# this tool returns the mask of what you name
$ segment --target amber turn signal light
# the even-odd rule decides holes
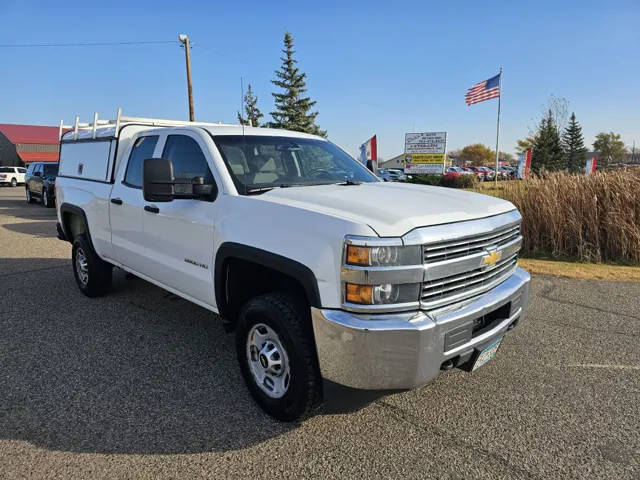
[[[370,265],[370,248],[352,245],[347,245],[347,263],[353,265],[362,265],[366,266]]]
[[[350,303],[363,304],[373,304],[373,285],[361,285],[346,283],[346,301]]]

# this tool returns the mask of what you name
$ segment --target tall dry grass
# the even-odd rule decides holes
[[[589,176],[554,173],[520,182],[510,182],[498,195],[514,203],[523,216],[523,233],[524,241],[523,252],[532,255],[546,254],[556,257],[566,257],[589,262],[621,262],[640,263],[640,171],[629,170],[596,173]]]

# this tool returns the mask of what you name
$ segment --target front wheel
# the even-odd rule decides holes
[[[29,189],[26,189],[26,202],[30,204],[33,203],[33,198]]]
[[[321,377],[318,368],[309,316],[309,309],[301,304],[293,297],[286,294],[266,294],[248,301],[241,310],[236,328],[236,346],[237,354],[243,376],[254,399],[266,413],[281,421],[295,421],[308,415],[321,401]]]
[[[85,234],[81,234],[76,237],[73,244],[72,255],[73,273],[78,286],[82,293],[89,297],[95,297],[104,295],[109,290],[112,280],[112,265],[99,258]]]

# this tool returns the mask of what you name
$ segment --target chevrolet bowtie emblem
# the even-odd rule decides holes
[[[500,260],[502,256],[502,252],[493,250],[495,251],[493,251],[488,252],[484,257],[483,255],[481,262],[481,266],[485,267],[489,266],[493,266]]]

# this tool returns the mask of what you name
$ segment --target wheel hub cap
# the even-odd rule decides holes
[[[249,332],[247,339],[247,360],[255,382],[267,395],[273,398],[281,398],[288,389],[290,378],[290,367],[287,353],[277,333],[270,327],[264,324],[255,324]]]
[[[87,261],[86,256],[82,248],[78,248],[76,252],[76,261],[75,259],[77,274],[78,272],[78,277],[83,285],[87,285],[89,276],[88,269],[88,265]]]

